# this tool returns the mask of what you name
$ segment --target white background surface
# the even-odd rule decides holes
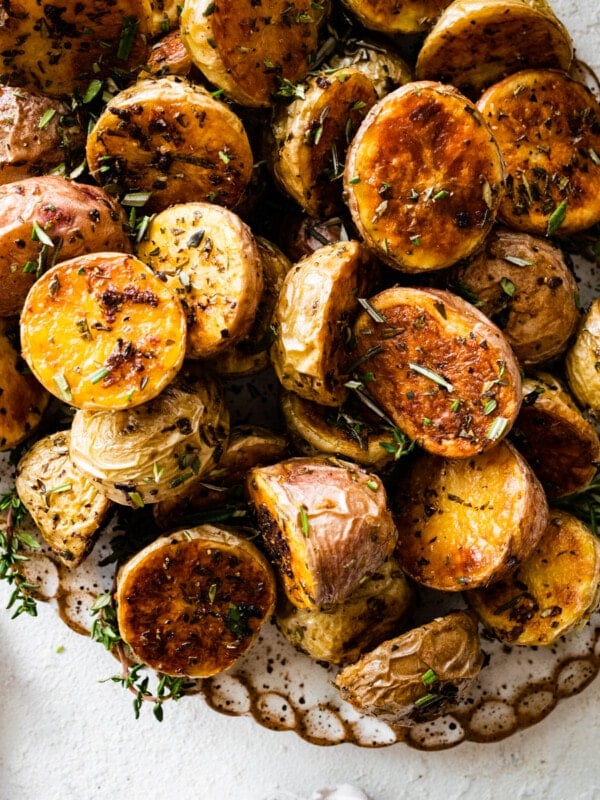
[[[147,707],[136,722],[129,694],[115,684],[100,681],[115,673],[116,661],[99,646],[67,629],[49,606],[40,607],[38,617],[13,620],[3,608],[9,596],[5,586],[0,591],[0,800],[107,800],[124,794],[129,800],[292,800],[308,798],[317,788],[348,782],[363,788],[373,800],[483,800],[490,798],[565,800],[591,800],[600,796],[600,681],[596,681],[579,696],[563,702],[545,721],[500,743],[480,745],[468,743],[440,753],[422,753],[401,745],[369,751],[348,745],[324,748],[308,745],[292,733],[273,733],[246,718],[227,718],[208,709],[199,697],[165,705],[165,720],[158,724]],[[600,70],[600,5],[597,0],[554,0],[552,5],[573,35],[578,57]]]

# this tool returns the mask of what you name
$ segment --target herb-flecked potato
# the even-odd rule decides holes
[[[568,386],[579,405],[588,411],[596,418],[600,416],[600,373],[597,367],[600,360],[600,298],[595,298],[590,304],[584,316],[581,320],[573,343],[566,352],[564,364]]]
[[[525,367],[544,363],[561,354],[566,348],[579,322],[578,289],[574,276],[566,264],[562,251],[546,239],[521,232],[498,228],[486,240],[484,249],[458,268],[452,276],[451,284],[500,327],[520,362]]]
[[[412,69],[393,47],[362,38],[358,40],[350,40],[346,42],[343,52],[335,54],[327,59],[327,66],[332,69],[355,67],[372,80],[376,94],[379,99],[412,79]]]
[[[417,582],[437,590],[451,592],[486,586],[505,577],[530,554],[542,535],[548,521],[548,506],[545,494],[531,467],[509,442],[502,441],[491,450],[469,459],[452,459],[421,453],[399,480],[393,492],[394,518],[399,534],[395,554],[402,568]]]
[[[61,263],[44,273],[29,290],[21,316],[21,340],[23,356],[40,383],[52,394],[77,408],[116,410],[145,403],[158,395],[177,374],[184,360],[186,343],[186,324],[183,309],[176,295],[140,260],[128,254],[106,252],[88,254]]]
[[[414,590],[394,558],[389,558],[372,574],[364,579],[348,598],[340,604],[318,610],[297,608],[284,600],[276,608],[276,620],[278,628],[294,647],[317,661],[324,661],[335,664],[345,664],[355,662],[361,654],[408,627],[408,622],[414,599]]]
[[[343,3],[354,16],[368,29],[390,35],[419,33],[429,30],[444,9],[449,4],[451,0],[410,0],[410,2],[395,2],[391,3],[387,0],[343,0]]]
[[[249,472],[246,485],[250,501],[255,510],[266,548],[287,597],[297,608],[318,609],[346,600],[365,577],[376,571],[391,553],[396,541],[396,532],[387,503],[387,495],[381,479],[354,464],[331,458],[310,458],[296,457],[268,466],[254,468]]]
[[[465,598],[470,608],[475,612],[486,629],[499,639],[511,645],[551,645],[561,636],[584,624],[597,606],[600,595],[600,544],[597,538],[585,524],[575,517],[563,511],[551,509],[548,525],[535,549],[516,569],[510,576],[488,588],[465,592]]]
[[[74,416],[71,429],[70,456],[74,463],[97,486],[115,502],[137,508],[175,496],[184,490],[186,484],[199,480],[213,467],[226,445],[229,432],[229,415],[220,386],[206,374],[185,369],[153,400],[133,408],[118,411],[79,409]]]
[[[96,535],[111,505],[110,500],[74,465],[69,455],[70,430],[64,430],[46,436],[36,442],[22,457],[18,463],[15,484],[18,495],[33,519],[43,538],[64,565],[70,568],[76,568],[90,552]]]
[[[0,298],[0,316],[17,316],[21,311],[26,295],[38,276],[47,268],[59,262],[90,252],[109,251],[128,253],[133,248],[126,232],[127,218],[121,206],[100,188],[77,183],[58,176],[45,175],[16,181],[0,186],[0,280],[2,287]]]
[[[133,656],[163,674],[201,678],[217,674],[231,667],[254,643],[262,626],[271,616],[275,603],[275,582],[270,565],[258,548],[238,532],[213,525],[203,525],[160,537],[135,555],[121,567],[117,575],[117,613],[120,634],[131,649]]]
[[[353,664],[347,666],[338,673],[334,682],[343,698],[361,712],[376,716],[391,725],[406,726],[446,712],[465,694],[479,674],[484,662],[475,616],[465,611],[455,611],[384,642]]]
[[[157,77],[167,75],[176,75],[182,77],[189,77],[193,65],[189,54],[182,41],[181,32],[179,27],[163,36],[152,45],[147,61],[147,66],[150,72]]]
[[[505,337],[495,325],[470,303],[448,291],[395,286],[384,290],[370,300],[355,322],[353,355],[361,372],[368,372],[370,378],[363,389],[401,431],[427,451],[454,458],[466,458],[494,447],[510,430],[521,404],[521,382],[519,365]]]

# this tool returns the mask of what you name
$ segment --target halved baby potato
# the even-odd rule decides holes
[[[91,174],[100,185],[115,184],[128,193],[144,193],[149,195],[143,210],[157,213],[175,203],[206,201],[232,208],[240,202],[246,190],[252,173],[253,159],[249,141],[241,121],[228,105],[217,99],[199,85],[175,76],[141,80],[116,94],[101,113],[87,139],[86,155]]]
[[[211,525],[202,525],[158,538],[131,558],[118,571],[116,597],[119,632],[135,658],[163,674],[196,678],[209,677],[230,668],[254,643],[262,626],[271,616],[275,603],[275,581],[269,563],[255,545],[235,530]]]
[[[386,492],[381,479],[354,464],[331,458],[307,458],[297,457],[268,466],[254,468],[248,473],[247,486],[249,498],[255,510],[266,548],[288,599],[298,608],[319,609],[346,600],[364,579],[376,571],[391,553],[396,542],[396,532],[387,504]]]
[[[543,489],[530,466],[510,443],[503,441],[481,455],[466,459],[453,459],[421,453],[399,480],[393,494],[398,541],[395,553],[402,568],[419,583],[434,589],[449,592],[487,586],[505,577],[530,555],[545,529],[548,518],[548,505]]]
[[[18,495],[33,519],[43,538],[64,565],[70,568],[76,568],[90,552],[96,535],[111,505],[107,496],[100,490],[75,465],[69,457],[70,430],[64,430],[46,436],[36,442],[22,457],[17,466],[15,484]]]
[[[600,220],[600,198],[597,191],[600,174],[600,106],[594,93],[582,83],[557,70],[530,69],[517,72],[490,87],[478,100],[477,107],[494,135],[506,166],[506,190],[497,216],[511,228],[539,235],[569,235],[588,228]]]
[[[369,299],[367,309],[360,314],[354,325],[355,348],[352,353],[362,372],[369,372],[369,381],[364,384],[364,391],[408,438],[430,452],[454,458],[466,458],[494,447],[509,431],[516,418],[521,401],[520,369],[513,352],[500,330],[475,307],[447,291],[394,286]]]
[[[474,105],[454,87],[428,81],[408,83],[382,98],[367,115],[349,146],[344,173],[344,190],[353,221],[366,244],[391,266],[404,272],[423,272],[447,267],[472,254],[482,245],[495,220],[503,190],[504,168],[499,149],[488,127]]]
[[[516,569],[512,575],[488,588],[465,593],[465,599],[487,630],[500,640],[511,645],[543,646],[553,644],[557,639],[585,623],[596,608],[600,597],[600,544],[596,536],[577,518],[563,511],[551,509],[549,523],[534,551]]]
[[[171,290],[180,300],[185,312],[187,323],[186,356],[195,359],[209,358],[221,353],[246,336],[254,320],[263,288],[262,265],[258,247],[250,229],[236,213],[212,203],[191,202],[173,205],[154,216],[143,239],[137,246],[136,253]]]
[[[183,43],[181,32],[179,27],[164,35],[153,44],[150,50],[146,65],[151,74],[160,77],[167,75],[174,75],[182,77],[189,77],[193,65],[188,52]]]
[[[186,325],[183,309],[176,295],[140,260],[128,254],[105,252],[85,255],[61,263],[44,273],[29,291],[21,317],[21,339],[23,356],[40,383],[52,394],[77,408],[118,410],[145,403],[155,397],[173,380],[184,362]]]
[[[338,673],[334,682],[342,697],[359,711],[376,717],[393,726],[409,726],[417,722],[446,713],[467,693],[477,677],[484,663],[475,616],[465,611],[455,611],[384,642],[353,664],[347,666]]]
[[[600,360],[600,298],[595,298],[590,304],[580,323],[573,343],[567,351],[564,362],[566,378],[569,388],[579,405],[595,417],[600,416],[600,373],[597,368]]]
[[[354,16],[368,29],[389,35],[421,33],[431,28],[450,0],[414,0],[402,3],[391,3],[386,0],[343,0],[343,3]]]
[[[358,40],[351,39],[346,41],[342,52],[336,53],[327,59],[328,67],[336,70],[342,68],[355,67],[372,80],[378,100],[400,86],[412,80],[412,69],[393,46],[387,46],[381,42],[377,42],[362,38]]]

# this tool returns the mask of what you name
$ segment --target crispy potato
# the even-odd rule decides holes
[[[477,677],[484,663],[476,622],[470,612],[456,611],[383,643],[356,662],[340,671],[334,682],[342,698],[353,705],[360,712],[376,716],[390,725],[406,726],[447,712],[469,688]]]
[[[570,390],[581,407],[588,410],[594,417],[600,417],[600,373],[597,368],[600,358],[600,298],[595,298],[591,303],[580,323],[573,343],[566,353],[564,363],[567,382]]]
[[[382,98],[368,113],[348,149],[344,175],[344,190],[353,221],[367,245],[392,267],[407,272],[422,272],[447,267],[470,255],[481,247],[494,222],[502,196],[504,171],[499,149],[482,117],[473,105],[453,87],[426,81],[406,84]]]
[[[344,52],[334,54],[326,61],[330,69],[337,69],[355,67],[372,80],[376,94],[379,99],[412,79],[412,72],[410,67],[397,51],[380,43],[363,39],[357,40],[350,40],[345,42]]]
[[[500,640],[512,645],[551,645],[560,637],[585,623],[598,604],[600,588],[600,544],[597,538],[580,520],[565,512],[552,509],[548,525],[536,548],[517,568],[510,576],[488,588],[465,593],[465,599],[487,630]]]
[[[15,316],[20,313],[27,293],[36,279],[48,266],[86,253],[109,250],[127,253],[131,251],[131,244],[126,231],[127,219],[122,208],[100,188],[76,183],[57,176],[46,175],[39,178],[29,178],[0,186],[0,280],[3,288],[0,297],[0,316]]]
[[[232,208],[241,201],[250,179],[253,159],[249,142],[241,121],[231,109],[199,86],[182,78],[166,77],[142,80],[116,94],[101,113],[87,139],[86,154],[91,174],[101,185],[116,184],[128,193],[149,192],[149,197],[143,209],[149,212],[158,212],[175,203],[206,201]]]
[[[347,398],[348,390],[344,385],[347,358],[344,347],[349,325],[359,307],[357,298],[368,292],[372,279],[369,273],[369,255],[359,242],[349,241],[325,246],[298,262],[287,274],[273,316],[273,321],[276,337],[270,351],[272,364],[282,386],[306,398],[325,405],[336,406]]]
[[[369,301],[369,308],[361,313],[354,325],[355,348],[352,354],[360,364],[361,371],[368,371],[372,377],[364,389],[401,431],[428,451],[455,458],[466,458],[491,448],[509,431],[517,415],[521,401],[520,370],[513,352],[499,329],[473,306],[455,295],[442,290],[393,287],[381,292]]]
[[[329,458],[300,458],[291,459],[269,466],[253,468],[248,474],[247,489],[250,501],[255,509],[265,545],[288,600],[298,608],[317,609],[346,600],[365,577],[375,572],[392,552],[396,539],[396,531],[387,504],[386,492],[380,478],[351,463]]]
[[[185,484],[200,479],[215,465],[226,445],[229,432],[229,414],[219,385],[206,374],[185,370],[154,399],[134,408],[117,411],[107,410],[78,410],[73,417],[70,453],[72,461],[99,488],[115,502],[137,508],[177,496],[185,490]]]
[[[28,371],[17,349],[18,333],[18,324],[17,320],[0,319],[0,451],[10,450],[29,436],[40,424],[51,396]]]
[[[505,577],[531,553],[542,535],[548,521],[548,507],[544,491],[529,465],[510,443],[502,441],[489,451],[469,459],[450,459],[423,453],[413,462],[409,470],[398,482],[394,496],[395,511],[394,518],[398,531],[396,555],[402,568],[419,583],[441,591],[452,592],[486,586]]]
[[[579,322],[578,289],[574,275],[567,266],[562,251],[547,240],[524,233],[499,228],[493,231],[486,241],[484,249],[468,262],[458,267],[451,279],[451,286],[473,303],[499,326],[523,366],[539,365],[556,357],[564,351]]]
[[[137,246],[137,254],[179,298],[185,311],[187,322],[186,354],[188,358],[203,359],[220,354],[247,335],[254,320],[263,287],[261,257],[255,240],[248,226],[232,211],[214,204],[195,202],[174,205],[157,214],[149,224],[145,238]]]
[[[384,562],[378,570],[366,578],[344,602],[322,610],[300,609],[286,602],[281,602],[276,610],[276,621],[279,629],[295,648],[316,660],[337,664],[345,664],[355,662],[362,653],[406,628],[414,599],[413,589],[395,560],[391,558]]]
[[[354,16],[368,29],[390,35],[403,34],[416,34],[430,29],[443,10],[449,4],[451,0],[414,0],[402,3],[391,3],[386,0],[342,0],[343,3]]]
[[[182,365],[185,353],[185,316],[177,297],[147,266],[133,256],[119,253],[93,253],[63,262],[42,275],[28,293],[21,317],[21,339],[23,356],[42,385],[52,394],[77,408],[117,410],[145,403],[158,395],[175,376]]]
[[[568,31],[545,0],[456,0],[449,4],[425,39],[418,55],[415,70],[418,79],[440,80],[455,86],[472,98],[477,98],[486,87],[519,70],[526,68],[553,68],[568,71],[573,57],[573,45]]]
[[[178,28],[164,35],[152,45],[147,62],[147,66],[150,73],[159,77],[166,75],[174,75],[182,77],[189,77],[193,65],[188,52],[183,43],[180,29]]]
[[[550,500],[582,490],[594,477],[600,458],[600,441],[595,427],[580,412],[563,382],[547,372],[537,372],[524,378],[522,386],[524,399],[511,434],[512,440],[533,469]]]
[[[201,678],[217,674],[231,667],[254,643],[262,626],[271,617],[275,602],[275,583],[270,565],[261,553],[251,542],[232,530],[211,525],[203,525],[159,538],[132,557],[119,571],[117,578],[117,610],[119,631],[136,658],[163,674]]]
[[[597,191],[600,174],[600,105],[591,90],[562,72],[554,70],[522,70],[491,86],[480,98],[477,105],[498,143],[506,168],[506,190],[497,216],[511,228],[539,235],[567,235],[586,229],[600,220],[600,197]]]
[[[323,246],[341,241],[346,241],[351,238],[348,234],[348,228],[351,228],[351,223],[340,215],[321,220],[309,216],[295,204],[286,215],[282,228],[282,234],[279,244],[290,260],[295,263]]]
[[[18,462],[15,484],[18,495],[33,519],[43,538],[64,565],[70,568],[79,566],[92,549],[96,535],[111,505],[110,500],[74,465],[69,456],[70,430],[64,430],[44,437],[36,442]]]
[[[275,111],[272,124],[275,144],[272,164],[275,178],[281,188],[309,214],[315,217],[326,217],[340,210],[343,206],[340,182],[348,145],[354,133],[377,98],[372,79],[356,67],[339,68],[331,74],[328,70],[311,75],[307,80],[303,94],[288,105],[278,107]]]
[[[0,183],[4,184],[47,173],[63,165],[67,173],[82,159],[85,141],[84,133],[67,104],[43,95],[3,85],[0,89]]]
[[[194,63],[210,81],[222,89],[234,101],[244,106],[263,107],[271,105],[276,94],[286,97],[295,91],[294,84],[303,79],[311,67],[316,49],[319,28],[324,17],[325,4],[320,5],[308,0],[296,0],[291,4],[286,0],[262,0],[258,6],[255,0],[226,0],[217,4],[207,0],[185,0],[181,14],[181,27],[183,41]]]

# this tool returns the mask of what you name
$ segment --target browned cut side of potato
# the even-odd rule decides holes
[[[344,192],[354,223],[367,244],[389,265],[405,272],[420,272],[447,267],[472,254],[482,245],[494,222],[502,196],[504,171],[499,149],[482,117],[473,104],[453,87],[426,81],[407,83],[380,100],[367,115],[348,149],[344,175]]]
[[[544,492],[532,469],[511,444],[502,441],[491,450],[469,459],[447,459],[425,453],[421,454],[397,485],[394,497],[396,511],[394,517],[398,532],[396,555],[402,568],[418,582],[435,589],[450,592],[486,586],[506,576],[529,555],[542,535],[548,521],[548,507]]]
[[[578,304],[578,288],[573,274],[567,265],[561,249],[544,239],[528,234],[499,228],[493,231],[487,239],[484,248],[467,263],[458,267],[451,279],[451,286],[473,303],[500,327],[522,365],[527,367],[544,363],[560,355],[566,348],[577,327],[580,315]]]
[[[354,323],[356,346],[352,354],[360,364],[361,371],[369,372],[371,378],[365,385],[365,391],[406,435],[428,451],[454,458],[465,458],[493,447],[510,429],[517,415],[521,401],[520,370],[513,352],[499,329],[472,305],[453,294],[442,290],[393,287],[376,295]]]
[[[565,370],[568,386],[580,406],[587,410],[595,417],[600,416],[600,373],[597,366],[600,361],[600,298],[595,298],[591,303],[580,323],[575,339],[565,356]]]
[[[215,464],[226,446],[229,433],[229,415],[220,386],[209,376],[198,371],[191,372],[186,369],[154,399],[135,408],[118,411],[106,410],[78,410],[73,418],[70,455],[76,466],[109,497],[117,503],[135,508],[177,496],[185,490],[185,485],[201,479]]]
[[[347,664],[356,661],[361,654],[408,627],[408,623],[414,600],[414,593],[410,583],[394,559],[390,558],[374,573],[361,582],[355,591],[344,602],[322,610],[300,609],[282,601],[276,611],[277,626],[294,647],[315,660],[338,664]]]
[[[596,536],[578,519],[562,511],[551,509],[549,523],[537,546],[527,559],[520,564],[512,575],[488,588],[465,593],[465,598],[486,629],[499,639],[512,645],[551,645],[560,637],[586,622],[598,605],[600,586],[600,544]]]
[[[513,441],[535,472],[549,498],[553,499],[576,492],[587,486],[594,476],[600,459],[600,442],[596,428],[582,414],[562,381],[547,372],[538,372],[526,377],[523,382],[523,402],[511,434]]]
[[[145,403],[158,395],[181,368],[185,353],[185,316],[177,297],[146,265],[133,256],[119,253],[92,253],[60,263],[39,278],[28,293],[21,317],[21,339],[23,356],[42,385],[60,399],[78,408],[99,409],[121,409]]]
[[[349,220],[337,215],[326,219],[317,219],[305,213],[295,205],[286,215],[282,227],[282,235],[278,243],[292,262],[296,262],[323,246],[352,238],[348,234]]]
[[[498,143],[506,168],[506,191],[499,210],[499,218],[512,228],[540,235],[567,235],[586,229],[600,220],[600,198],[597,191],[600,174],[600,106],[592,91],[566,74],[556,70],[525,70],[516,73],[493,85],[482,95],[477,104]]]
[[[147,67],[150,73],[159,77],[166,75],[174,75],[182,77],[188,77],[193,67],[192,61],[187,50],[184,45],[179,27],[163,36],[151,46],[147,63]]]
[[[445,713],[464,696],[479,674],[484,662],[475,617],[464,611],[456,611],[384,642],[354,664],[347,666],[339,672],[334,682],[342,697],[360,712],[375,716],[391,725],[406,726]]]
[[[288,600],[299,608],[317,609],[346,600],[364,578],[377,570],[393,550],[397,534],[387,505],[387,496],[381,479],[349,462],[324,458],[292,458],[274,465],[252,469],[248,475],[247,488],[250,500],[255,509],[265,544]]]
[[[368,292],[373,280],[369,254],[358,241],[346,241],[322,247],[293,266],[287,274],[272,317],[276,337],[270,351],[273,367],[283,387],[324,405],[336,406],[348,396],[348,388],[344,385],[347,357],[345,349],[350,324],[359,307],[357,298]]]
[[[477,98],[483,89],[510,74],[525,68],[548,68],[569,70],[573,56],[573,45],[568,31],[545,0],[456,0],[449,4],[427,36],[417,58],[416,75],[418,79],[438,80],[454,85],[471,97]]]
[[[46,175],[39,178],[28,178],[0,186],[0,280],[2,287],[0,298],[0,316],[15,316],[20,313],[27,293],[36,279],[45,269],[54,264],[86,253],[111,250],[126,253],[131,251],[131,243],[126,233],[127,219],[122,208],[101,188],[76,183],[57,176]]]
[[[159,538],[139,552],[118,571],[116,595],[119,631],[134,657],[163,674],[201,678],[217,674],[231,667],[254,643],[262,626],[273,613],[275,602],[275,583],[269,563],[253,544],[235,531],[210,525],[203,525]]]
[[[186,357],[199,359],[212,357],[231,347],[247,335],[254,320],[263,287],[262,266],[259,250],[249,227],[233,212],[216,204],[194,202],[173,205],[157,214],[149,224],[145,238],[137,246],[137,256],[150,266],[180,300],[185,311],[187,323]]]
[[[97,533],[111,505],[110,500],[72,463],[69,454],[70,430],[65,430],[47,436],[37,441],[18,462],[15,485],[18,495],[30,514],[44,539],[63,564],[70,568],[78,567],[91,550]]]
[[[0,319],[0,451],[9,450],[27,438],[40,424],[49,401],[50,395],[30,373],[17,350],[18,332],[18,324],[17,320]]]
[[[350,40],[345,43],[343,52],[335,54],[326,61],[331,69],[354,67],[371,79],[378,99],[412,80],[412,70],[407,63],[392,46],[386,46],[380,42],[376,42],[362,38],[358,40]]]
[[[40,94],[3,85],[0,89],[0,183],[7,183],[45,174],[63,166],[67,173],[82,160],[85,141],[84,133],[67,104]]]
[[[315,217],[326,217],[343,208],[341,181],[348,144],[368,111],[376,103],[377,97],[372,80],[355,66],[332,71],[320,72],[308,78],[302,96],[275,111],[272,126],[275,141],[273,163],[274,176],[279,184],[306,212]]]
[[[368,29],[391,35],[420,33],[431,28],[450,0],[410,0],[410,2],[389,2],[389,0],[342,0],[344,4],[353,15]]]
[[[81,0],[56,5],[39,3],[34,0],[19,0],[18,4],[5,2],[0,23],[0,79],[2,83],[42,93],[52,97],[84,95],[91,81],[109,76],[112,70],[131,73],[146,60],[146,38],[152,27],[150,3],[145,0],[119,0],[118,4],[101,0]]]
[[[175,203],[206,201],[232,208],[241,201],[250,180],[253,160],[249,141],[241,121],[228,106],[197,85],[182,78],[163,77],[143,80],[123,90],[112,98],[98,118],[87,140],[86,153],[90,171],[99,184],[116,184],[129,193],[144,192],[150,195],[143,209],[155,213]]]
[[[210,81],[224,90],[231,99],[244,106],[257,107],[270,106],[278,93],[285,97],[294,92],[296,83],[302,80],[311,68],[318,41],[318,33],[327,3],[320,4],[305,0],[296,0],[292,4],[285,0],[262,0],[259,5],[255,0],[227,0],[217,3],[206,0],[185,0],[181,14],[181,26],[183,41],[193,61]]]

